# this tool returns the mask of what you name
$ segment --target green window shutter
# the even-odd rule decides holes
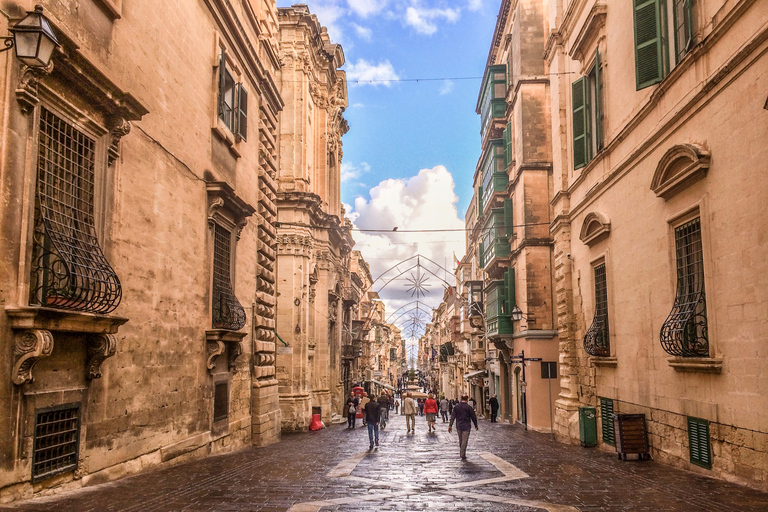
[[[513,220],[513,199],[504,199],[503,203],[505,232],[508,237],[512,235],[514,231]]]
[[[585,76],[572,83],[573,135],[574,170],[585,166],[588,161],[588,139],[586,99],[586,87],[587,81]]]
[[[226,62],[225,57],[223,49],[220,55],[219,65],[218,96],[218,116],[223,118],[225,110],[224,88],[225,84],[226,68]]]
[[[636,88],[639,90],[659,82],[663,79],[664,67],[662,28],[662,22],[660,6],[660,0],[634,0],[634,24],[635,46],[636,76]]]
[[[511,314],[512,311],[516,305],[515,290],[515,272],[514,267],[507,269],[504,275],[505,293],[505,302],[507,306],[507,314]]]
[[[237,135],[243,140],[247,140],[247,90],[240,83],[237,86]]]
[[[512,146],[512,123],[508,123],[504,133],[505,133],[504,140],[504,155],[505,167],[507,167],[511,164],[513,159]]]
[[[711,470],[712,465],[709,432],[709,424],[707,420],[691,417],[687,417],[688,427],[689,442],[690,458],[690,462],[697,465]]]
[[[483,254],[484,252],[483,242],[480,242],[478,246],[478,259],[477,257],[479,268],[484,268]]]
[[[602,436],[603,442],[612,446],[615,446],[615,434],[613,418],[614,410],[614,400],[600,397],[600,403],[602,426]]]
[[[594,133],[597,151],[599,152],[603,147],[603,138],[602,129],[603,119],[601,106],[602,104],[601,97],[603,92],[602,87],[602,80],[600,55],[599,50],[596,50],[595,59],[595,124],[595,128]]]
[[[483,192],[483,187],[479,185],[477,195],[478,213],[478,217],[482,217],[483,213],[483,206],[482,202]]]

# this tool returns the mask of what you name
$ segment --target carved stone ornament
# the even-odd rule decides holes
[[[242,340],[247,336],[247,333],[224,330],[210,330],[206,332],[206,352],[207,358],[206,365],[209,371],[216,367],[216,360],[224,351],[226,347],[228,350],[228,369],[233,372],[237,370],[237,360],[243,352]]]
[[[42,77],[51,73],[54,67],[53,61],[45,68],[32,67],[24,65],[20,74],[21,78],[15,92],[17,99],[21,105],[22,112],[27,113],[31,112],[39,102],[38,91],[38,82]]]
[[[115,116],[110,119],[110,124],[112,127],[110,133],[110,143],[108,151],[108,164],[110,167],[119,156],[120,156],[119,147],[120,140],[131,131],[131,122],[124,118],[119,116]]]
[[[116,353],[117,342],[115,336],[111,334],[97,334],[89,336],[87,349],[88,359],[86,371],[86,376],[88,380],[98,379],[102,377],[101,369],[101,365],[104,360],[112,356]]]
[[[32,329],[18,332],[15,337],[14,356],[14,361],[12,377],[14,384],[18,385],[33,382],[32,369],[40,359],[51,355],[53,351],[54,341],[53,336],[50,331],[39,329]]]
[[[590,212],[585,218],[581,229],[579,237],[582,242],[590,247],[610,234],[610,222],[606,216],[598,212]]]
[[[215,362],[218,357],[223,353],[225,349],[225,345],[223,341],[216,339],[213,340],[209,339],[207,341],[207,369],[212,371],[215,367]]]
[[[661,159],[654,174],[650,188],[657,196],[667,200],[674,196],[689,186],[705,177],[710,165],[711,155],[707,148],[696,144],[680,144],[669,149]]]

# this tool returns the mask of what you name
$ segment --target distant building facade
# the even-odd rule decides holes
[[[280,440],[280,429],[275,358],[275,219],[278,118],[283,102],[274,83],[280,66],[277,47],[277,10],[273,1],[210,0],[185,11],[172,2],[131,1],[129,7],[116,0],[85,0],[77,3],[47,2],[45,11],[62,46],[54,52],[52,69],[38,70],[22,66],[11,51],[0,54],[3,77],[0,185],[5,202],[1,211],[0,330],[2,334],[0,412],[0,502],[107,480],[165,463]],[[5,1],[2,34],[34,7],[31,1]]]
[[[277,179],[278,197],[278,264],[277,277],[278,309],[277,332],[287,343],[277,351],[277,376],[279,384],[282,429],[287,430],[304,430],[309,426],[313,407],[321,407],[323,420],[329,424],[333,415],[341,415],[345,391],[344,386],[342,347],[345,332],[350,332],[352,324],[352,310],[361,300],[354,290],[349,269],[353,242],[340,200],[340,168],[342,156],[341,138],[349,129],[343,113],[347,105],[346,73],[338,69],[345,63],[342,46],[331,43],[326,30],[304,4],[298,4],[292,7],[279,9],[281,71],[279,77],[281,95],[287,103],[281,118],[279,139],[280,161]]]
[[[551,232],[555,242],[554,260],[561,371],[556,415],[557,435],[573,443],[579,440],[578,406],[597,408],[599,443],[610,451],[617,441],[612,414],[644,413],[651,453],[656,460],[759,488],[768,489],[768,375],[765,371],[768,251],[764,208],[768,203],[765,175],[768,133],[768,2],[724,0],[604,2],[549,1],[550,34],[545,53],[550,74],[554,172]]]

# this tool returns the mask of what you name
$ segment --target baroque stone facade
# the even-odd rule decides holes
[[[114,0],[86,0],[78,2],[45,2],[45,11],[62,46],[54,52],[52,67],[42,71],[23,67],[12,51],[0,54],[3,79],[0,178],[2,242],[0,276],[0,336],[3,340],[0,361],[0,502],[105,481],[163,464],[280,439],[279,408],[274,366],[277,134],[282,100],[275,85],[279,62],[277,42],[277,8],[271,0],[203,0],[196,9],[181,9],[173,2],[132,1],[129,8]],[[33,8],[33,1],[5,1],[2,34]],[[56,439],[66,456],[59,459],[49,440]]]
[[[331,43],[326,30],[304,4],[291,7],[279,9],[281,70],[278,82],[287,108],[282,112],[280,135],[280,167],[277,179],[278,227],[278,271],[277,276],[278,308],[277,333],[286,343],[277,350],[277,375],[279,386],[282,429],[287,430],[304,430],[309,426],[314,407],[320,407],[323,420],[328,424],[334,415],[341,415],[345,391],[343,346],[348,345],[344,335],[351,330],[352,310],[359,302],[354,296],[349,267],[353,242],[340,200],[340,168],[342,157],[341,138],[349,128],[342,114],[347,105],[345,72],[337,69],[345,63],[342,47]]]
[[[612,414],[645,414],[651,456],[666,463],[768,490],[768,374],[763,370],[766,358],[766,250],[764,205],[768,204],[765,171],[768,113],[765,108],[768,85],[768,3],[757,1],[695,0],[691,2],[665,2],[629,2],[551,0],[549,6],[550,33],[545,54],[551,77],[552,138],[554,151],[554,218],[550,227],[555,243],[554,261],[561,374],[556,414],[556,432],[562,440],[579,443],[578,406],[596,407],[600,447],[613,451],[614,437]]]

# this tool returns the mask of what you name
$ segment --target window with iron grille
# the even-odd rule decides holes
[[[44,409],[36,411],[33,445],[32,481],[36,482],[63,472],[73,471],[77,468],[79,449],[80,417],[80,404],[76,403]]]
[[[688,429],[690,462],[697,465],[711,470],[712,464],[709,430],[709,422],[703,419],[687,417]]]
[[[615,434],[613,417],[614,411],[614,400],[600,397],[601,418],[602,428],[602,436],[603,442],[612,446],[615,446]]]
[[[703,263],[703,255],[700,218],[697,218],[676,228],[675,233],[677,277],[676,295],[672,310],[661,328],[660,339],[662,346],[666,352],[674,356],[691,357],[705,357],[709,355]]]
[[[227,381],[223,381],[215,384],[214,389],[214,400],[213,421],[216,422],[228,419],[229,405],[229,386]]]
[[[114,310],[120,303],[122,291],[119,279],[104,255],[97,239],[94,216],[95,174],[97,168],[96,141],[80,131],[72,125],[43,106],[40,110],[36,195],[35,200],[33,246],[30,279],[30,304],[56,308],[106,314]]]
[[[213,288],[213,299],[212,318],[213,328],[217,329],[238,330],[244,327],[246,319],[244,309],[235,296],[231,283],[231,257],[232,235],[230,231],[218,224],[214,224]]]
[[[595,315],[591,324],[584,338],[584,347],[586,352],[593,356],[601,356],[605,357],[610,356],[608,309],[606,271],[605,263],[603,263],[594,267],[595,291]]]

